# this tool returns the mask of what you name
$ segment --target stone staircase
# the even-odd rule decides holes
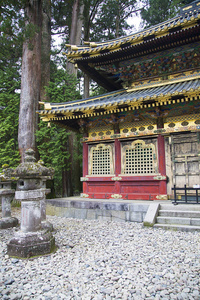
[[[200,231],[200,205],[182,204],[178,205],[168,204],[160,204],[157,217],[156,216],[156,221],[153,227],[155,228],[159,228],[175,230],[186,231]]]

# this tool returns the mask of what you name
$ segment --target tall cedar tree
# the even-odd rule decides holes
[[[25,13],[25,24],[26,24],[24,41],[23,43],[22,66],[21,84],[20,107],[19,118],[18,139],[19,151],[21,156],[22,162],[24,159],[24,154],[26,149],[31,148],[36,150],[36,145],[35,136],[38,120],[36,112],[38,108],[38,104],[40,100],[41,76],[41,44],[42,22],[42,0],[27,0],[25,4],[24,15]]]

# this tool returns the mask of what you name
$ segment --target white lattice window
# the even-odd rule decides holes
[[[89,175],[106,175],[113,174],[113,148],[111,145],[103,144],[99,144],[96,146],[91,146],[90,148],[89,167]]]
[[[155,157],[156,159],[155,151],[155,147],[152,143],[150,144],[145,144],[145,142],[140,140],[137,140],[128,145],[124,146],[122,149],[122,174],[138,174],[136,175],[144,174],[148,175],[156,172],[155,167]]]

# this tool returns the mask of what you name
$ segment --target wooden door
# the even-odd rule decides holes
[[[187,187],[192,187],[195,185],[200,185],[200,150],[199,133],[181,133],[176,135],[172,135],[171,148],[173,172],[173,183],[178,187],[182,187],[186,184]]]

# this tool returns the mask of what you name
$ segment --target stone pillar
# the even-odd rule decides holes
[[[50,222],[46,220],[46,195],[51,192],[51,190],[46,188],[46,180],[43,180],[42,189],[44,192],[44,197],[40,202],[41,218],[41,224],[42,228],[50,231],[53,231],[53,226]],[[40,165],[42,163],[43,165],[43,162],[39,161]]]
[[[0,174],[0,197],[2,205],[2,219],[0,219],[0,229],[4,229],[12,227],[16,227],[18,224],[18,219],[13,217],[11,217],[11,202],[13,199],[15,193],[14,189],[11,188],[11,184],[12,180],[11,175],[12,169],[9,169],[7,165],[6,165],[4,166],[3,167],[3,173]]]
[[[35,163],[34,150],[30,149],[25,152],[25,162],[19,165],[15,170],[15,174],[19,179],[17,183],[17,190],[15,193],[15,198],[21,201],[21,224],[20,231],[16,233],[14,237],[8,242],[7,249],[8,255],[24,258],[29,258],[27,257],[42,255],[50,253],[55,249],[55,240],[50,231],[42,227],[42,222],[41,201],[45,201],[45,195],[44,182],[48,179],[52,178],[53,174],[53,170],[45,167],[40,163]]]

